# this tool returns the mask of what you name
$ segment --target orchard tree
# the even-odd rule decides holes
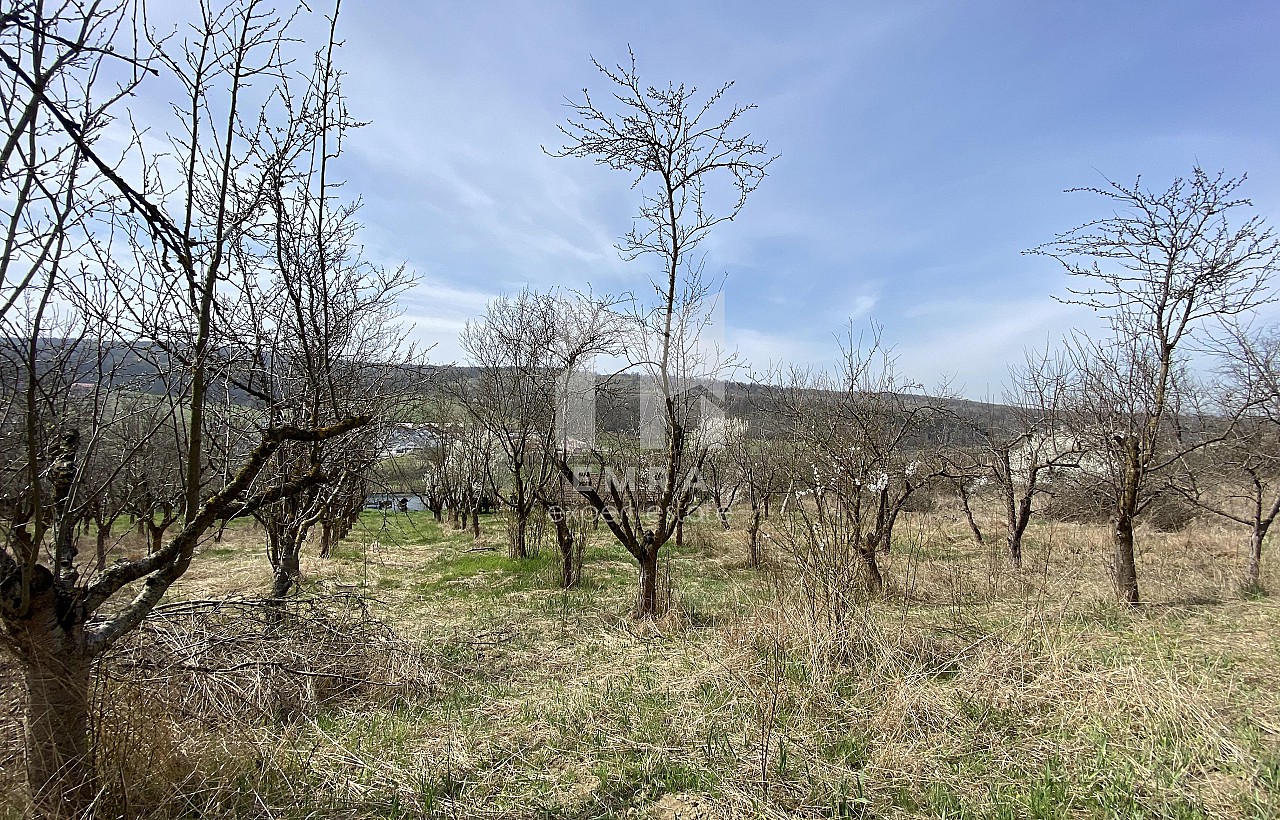
[[[1024,534],[1031,519],[1035,499],[1049,491],[1044,478],[1080,466],[1082,443],[1068,429],[1063,405],[1070,396],[1071,374],[1066,357],[1028,354],[1025,364],[1011,369],[1010,387],[1005,392],[1003,406],[988,406],[977,412],[963,415],[961,419],[973,439],[970,446],[955,449],[949,458],[959,470],[955,477],[960,487],[962,504],[971,528],[981,544],[980,532],[973,520],[965,482],[974,479],[993,485],[999,493],[1005,520],[1006,556],[1014,569],[1022,568]]]
[[[772,158],[765,145],[740,132],[741,120],[754,106],[728,104],[731,82],[702,97],[695,88],[676,83],[653,87],[640,81],[633,54],[628,64],[611,67],[592,61],[608,86],[607,104],[599,102],[584,88],[581,100],[569,102],[570,117],[560,128],[565,142],[555,155],[587,158],[630,176],[632,186],[641,190],[641,202],[633,225],[617,246],[626,261],[652,257],[658,265],[651,279],[655,300],[636,302],[633,307],[634,330],[626,347],[630,361],[649,381],[651,419],[639,438],[654,454],[655,487],[652,505],[624,504],[626,492],[602,493],[584,486],[583,494],[640,568],[635,616],[648,619],[657,615],[657,562],[660,549],[672,538],[693,501],[693,487],[710,445],[699,434],[702,406],[700,388],[724,378],[731,361],[712,344],[706,327],[716,299],[704,277],[697,247],[715,227],[734,218],[763,179]],[[562,462],[561,472],[572,483],[572,469]],[[624,475],[627,467],[613,465]]]
[[[843,345],[839,370],[833,374],[793,369],[774,377],[772,402],[791,428],[788,435],[795,453],[789,474],[793,515],[801,517],[800,537],[791,545],[805,563],[823,573],[839,591],[834,600],[846,602],[856,580],[873,595],[881,592],[885,584],[877,553],[890,550],[895,526],[910,498],[946,471],[937,444],[937,434],[951,416],[944,403],[897,374],[895,356],[882,342],[878,325],[867,335],[856,336],[852,331]]]
[[[1248,527],[1249,545],[1241,583],[1245,590],[1260,590],[1264,541],[1280,513],[1280,330],[1273,326],[1255,331],[1233,324],[1217,346],[1224,360],[1213,420],[1220,425],[1230,418],[1231,428],[1211,446],[1185,456],[1178,462],[1171,485],[1193,504],[1224,519]]]
[[[24,746],[32,815],[39,817],[86,817],[98,791],[89,739],[91,676],[96,658],[140,624],[187,569],[207,531],[230,516],[246,514],[328,480],[322,469],[262,478],[281,448],[329,443],[370,422],[363,408],[289,420],[269,414],[217,413],[231,402],[228,373],[258,329],[245,318],[264,279],[248,273],[273,227],[277,177],[259,162],[273,147],[270,137],[303,119],[320,128],[311,113],[289,109],[293,11],[281,16],[257,0],[198,6],[191,26],[170,38],[153,35],[133,3],[32,3],[0,16],[0,107],[0,194],[3,289],[0,293],[0,338],[5,339],[3,434],[6,452],[0,527],[0,613],[4,645],[17,659],[25,687]],[[148,387],[173,405],[154,417],[178,421],[179,518],[153,553],[102,567],[77,555],[75,532],[85,510],[121,473],[88,469],[122,405],[113,394]],[[164,74],[177,97],[134,109],[135,100],[164,85],[143,80]],[[75,371],[60,352],[69,344],[89,353],[89,368]],[[159,109],[173,113],[172,129],[150,120]]]
[[[1110,459],[1115,584],[1118,597],[1132,606],[1141,602],[1135,557],[1134,524],[1151,497],[1150,480],[1179,456],[1169,431],[1178,423],[1173,411],[1180,375],[1189,343],[1203,333],[1204,322],[1238,316],[1268,300],[1267,282],[1280,260],[1280,245],[1260,216],[1232,218],[1252,205],[1237,194],[1244,178],[1210,174],[1196,166],[1189,179],[1176,179],[1163,192],[1144,188],[1139,178],[1131,187],[1108,180],[1103,187],[1076,189],[1102,197],[1112,214],[1061,234],[1054,240],[1029,252],[1058,259],[1074,283],[1064,301],[1101,311],[1110,321],[1111,339],[1098,341],[1081,336],[1072,347],[1079,378],[1080,435],[1093,436],[1099,453]]]

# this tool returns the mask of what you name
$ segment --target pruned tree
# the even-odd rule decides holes
[[[1204,321],[1242,315],[1268,299],[1267,283],[1280,260],[1280,248],[1270,228],[1256,214],[1232,226],[1231,216],[1252,204],[1236,194],[1244,178],[1209,174],[1197,167],[1188,179],[1176,179],[1164,192],[1146,189],[1139,178],[1131,187],[1108,180],[1104,187],[1077,189],[1102,197],[1115,212],[1060,235],[1053,241],[1028,252],[1056,258],[1075,282],[1064,301],[1102,311],[1110,321],[1112,338],[1101,343],[1081,336],[1073,347],[1079,387],[1081,435],[1090,434],[1110,460],[1115,583],[1118,597],[1133,606],[1141,602],[1135,558],[1134,524],[1145,506],[1149,480],[1175,460],[1178,454],[1169,450],[1179,378],[1188,343],[1203,332]]]
[[[1068,429],[1063,406],[1069,395],[1071,372],[1065,357],[1027,353],[1025,364],[1010,370],[1010,386],[1004,394],[1004,406],[988,406],[960,417],[972,439],[949,454],[966,518],[980,544],[982,539],[970,508],[969,483],[973,478],[994,486],[999,493],[1005,518],[1006,554],[1011,567],[1021,569],[1023,554],[1022,541],[1031,518],[1035,499],[1049,491],[1044,478],[1079,467],[1083,444]]]
[[[935,434],[950,414],[944,403],[925,393],[921,386],[898,377],[893,352],[883,344],[878,325],[867,335],[850,334],[843,344],[840,370],[835,375],[798,368],[774,376],[771,401],[790,426],[789,436],[797,454],[789,478],[794,504],[790,510],[801,519],[800,537],[792,539],[805,564],[827,574],[842,601],[857,577],[873,595],[882,591],[885,581],[876,555],[891,548],[894,528],[910,497],[947,472]]]
[[[325,445],[369,423],[364,410],[290,422],[268,414],[234,413],[234,427],[218,426],[219,382],[256,328],[240,324],[247,295],[264,284],[245,272],[249,249],[272,229],[272,176],[255,164],[275,130],[295,120],[286,104],[292,14],[280,16],[257,0],[198,7],[193,24],[171,39],[152,36],[133,3],[27,3],[0,14],[0,130],[0,206],[5,226],[0,321],[6,351],[3,405],[7,472],[0,507],[0,612],[4,647],[17,657],[25,688],[24,756],[34,817],[85,817],[98,791],[89,737],[91,677],[96,657],[142,622],[189,566],[206,532],[230,516],[245,515],[328,480],[322,470],[262,478],[282,447]],[[173,422],[180,469],[179,518],[150,555],[124,557],[104,567],[79,556],[74,528],[122,471],[94,467],[108,462],[94,455],[124,407],[120,394],[149,389],[169,406],[153,417]],[[177,125],[166,131],[136,108],[139,129],[121,157],[106,153],[120,142],[101,138],[115,111],[132,111],[138,96],[166,86],[141,82],[153,73],[166,74],[181,98],[169,99]],[[167,134],[171,143],[164,159],[151,148]],[[139,443],[124,441],[120,468]],[[78,350],[83,369],[65,351]]]
[[[1262,561],[1265,539],[1280,513],[1280,334],[1275,326],[1254,330],[1233,323],[1216,346],[1224,362],[1209,423],[1231,426],[1211,447],[1189,453],[1179,460],[1169,481],[1175,491],[1201,509],[1249,528],[1249,541],[1241,582],[1246,591],[1260,590]]]
[[[672,538],[688,510],[697,476],[709,446],[698,435],[702,406],[700,389],[723,378],[731,361],[711,344],[707,324],[715,302],[695,250],[715,227],[734,218],[763,179],[772,158],[764,144],[736,131],[753,105],[727,105],[731,82],[700,99],[696,88],[672,83],[660,88],[642,83],[632,54],[629,64],[610,67],[592,60],[611,91],[610,103],[600,105],[585,88],[580,101],[569,102],[570,116],[560,128],[565,143],[554,155],[590,158],[607,167],[627,173],[642,193],[636,220],[617,247],[625,260],[653,256],[661,266],[651,279],[655,301],[634,304],[635,332],[627,346],[630,362],[650,379],[652,402],[640,437],[652,454],[657,477],[654,503],[641,506],[619,491],[606,495],[586,486],[582,493],[639,566],[636,617],[651,618],[657,614],[657,561],[660,549]],[[574,478],[568,462],[559,465],[567,480]],[[628,468],[614,464],[623,475]]]

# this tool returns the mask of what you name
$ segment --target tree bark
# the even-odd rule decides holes
[[[1133,607],[1140,603],[1139,589],[1137,581],[1132,517],[1122,512],[1117,518],[1114,535],[1116,586],[1118,598]]]
[[[1246,589],[1255,590],[1261,587],[1260,572],[1263,543],[1269,527],[1269,523],[1259,523],[1254,527],[1250,540],[1250,548],[1246,563],[1245,578]]]
[[[286,532],[282,533],[279,538],[273,576],[272,599],[281,599],[285,597],[297,586],[301,583],[300,559],[299,561],[300,544],[297,538],[286,527]]]
[[[635,611],[635,618],[640,619],[651,619],[657,617],[657,566],[658,550],[650,545],[639,559],[639,588]]]
[[[867,578],[867,589],[873,595],[879,595],[883,590],[883,577],[878,566],[877,553],[878,542],[869,539],[867,543],[858,550],[863,562]]]
[[[759,539],[759,534],[761,523],[761,515],[762,511],[760,505],[756,504],[752,508],[752,513],[748,529],[749,564],[752,569],[759,568],[762,564],[762,557]]]
[[[85,818],[96,793],[96,779],[89,739],[89,699],[92,656],[88,650],[80,618],[59,619],[59,604],[51,574],[41,566],[39,589],[33,589],[30,614],[12,634],[22,655],[27,704],[24,725],[24,744],[27,780],[31,790],[32,815],[37,818]]]
[[[1008,546],[1008,555],[1011,566],[1015,569],[1021,569],[1023,556],[1022,541],[1025,530],[1029,522],[1031,511],[1031,499],[1028,495],[1019,500],[1016,514],[1009,520],[1009,530],[1007,542]]]
[[[509,557],[513,559],[525,559],[529,557],[527,542],[528,518],[528,512],[523,512],[518,508],[512,508],[510,512],[511,518],[509,522]]]

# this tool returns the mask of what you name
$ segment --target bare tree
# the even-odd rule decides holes
[[[1241,584],[1246,591],[1261,590],[1261,570],[1264,541],[1280,512],[1280,334],[1274,326],[1255,331],[1233,324],[1217,346],[1225,360],[1210,423],[1230,424],[1230,429],[1209,447],[1185,455],[1179,461],[1169,482],[1178,493],[1201,509],[1249,528],[1249,545]]]
[[[955,476],[968,522],[980,544],[982,539],[970,509],[967,482],[974,478],[990,482],[997,488],[1005,516],[1007,557],[1012,568],[1022,568],[1022,541],[1033,511],[1034,499],[1048,491],[1043,478],[1079,466],[1082,444],[1068,429],[1062,406],[1069,396],[1071,374],[1066,358],[1029,354],[1023,366],[1011,369],[1011,387],[1004,393],[1004,406],[989,406],[961,417],[974,439],[974,446],[954,450],[950,458],[959,471]]]
[[[751,105],[723,107],[732,84],[728,82],[699,102],[696,88],[671,83],[664,87],[647,86],[640,80],[633,55],[629,64],[611,67],[592,61],[612,91],[609,108],[596,103],[585,88],[580,102],[569,102],[570,116],[560,130],[566,141],[556,155],[591,158],[607,167],[628,173],[642,192],[637,220],[617,247],[627,261],[653,255],[662,267],[652,280],[656,301],[652,306],[636,305],[637,335],[628,347],[634,362],[652,379],[654,428],[662,440],[656,444],[657,496],[652,505],[626,504],[623,491],[608,499],[592,488],[583,492],[617,539],[639,564],[639,585],[635,615],[643,619],[657,615],[657,562],[659,551],[675,533],[691,502],[691,489],[708,450],[697,434],[701,403],[695,387],[724,377],[726,360],[701,333],[713,297],[703,276],[696,248],[715,226],[733,219],[762,180],[772,159],[764,144],[734,133]],[[711,186],[726,181],[726,195],[718,203]],[[561,470],[572,481],[567,463]]]
[[[1055,258],[1082,285],[1069,289],[1066,301],[1105,312],[1111,323],[1113,341],[1101,344],[1085,339],[1075,346],[1082,398],[1089,409],[1081,416],[1114,460],[1113,481],[1114,567],[1117,595],[1132,606],[1140,602],[1134,543],[1134,526],[1149,478],[1170,463],[1167,432],[1179,370],[1188,342],[1202,331],[1204,320],[1237,316],[1268,299],[1265,287],[1280,258],[1280,246],[1261,218],[1253,215],[1234,228],[1229,220],[1230,213],[1251,204],[1236,193],[1244,178],[1207,174],[1197,166],[1189,179],[1177,179],[1162,193],[1143,188],[1139,178],[1131,187],[1107,180],[1106,187],[1078,189],[1103,197],[1116,212],[1058,236],[1054,241],[1029,252]]]
[[[319,470],[259,480],[282,446],[323,444],[369,423],[364,412],[292,422],[240,413],[238,432],[215,427],[216,381],[251,328],[235,325],[247,290],[261,283],[243,272],[244,254],[272,225],[270,177],[254,165],[274,128],[294,120],[281,91],[288,72],[289,22],[255,0],[201,8],[184,41],[153,38],[142,52],[132,51],[134,33],[148,34],[132,3],[69,2],[33,3],[0,14],[1,185],[5,229],[0,317],[7,348],[24,353],[6,358],[4,433],[20,458],[7,462],[0,550],[0,613],[5,647],[15,654],[24,675],[26,768],[34,816],[85,816],[97,791],[88,733],[90,681],[94,661],[107,647],[137,627],[187,569],[206,531],[229,516],[248,513],[327,480]],[[180,473],[180,519],[150,555],[89,567],[76,551],[75,526],[121,471],[88,469],[105,461],[92,455],[124,406],[116,396],[143,385],[173,408],[155,416],[176,423]],[[150,87],[139,80],[154,72],[167,74],[186,97],[172,102],[177,121],[166,160],[149,151],[157,130],[126,144],[127,161],[104,154],[116,142],[100,139],[112,106],[125,108]],[[76,369],[67,349],[88,351],[88,369]],[[127,82],[103,89],[107,77]]]
[[[797,454],[790,476],[791,492],[796,501],[792,509],[802,519],[801,536],[793,546],[803,552],[803,563],[820,564],[840,577],[839,588],[860,574],[867,590],[877,595],[885,584],[876,553],[890,550],[896,522],[912,495],[946,472],[936,435],[939,423],[951,416],[944,404],[925,394],[920,386],[898,377],[892,351],[883,345],[878,326],[867,336],[850,335],[842,347],[841,370],[835,375],[795,369],[774,379],[774,404],[791,425],[790,437]]]
[[[509,517],[508,552],[514,560],[529,557],[528,530],[539,499],[555,468],[550,456],[553,450],[556,389],[560,372],[553,344],[557,331],[557,312],[547,304],[556,297],[525,290],[513,297],[501,296],[490,303],[487,315],[480,322],[469,322],[460,339],[471,365],[479,370],[474,376],[464,372],[450,385],[451,394],[501,451],[504,475],[493,483]]]

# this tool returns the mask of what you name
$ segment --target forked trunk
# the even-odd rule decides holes
[[[273,582],[271,597],[275,599],[280,599],[285,597],[297,586],[301,584],[301,577],[299,554],[300,541],[294,537],[292,533],[286,532],[280,536],[277,560],[274,567]]]

